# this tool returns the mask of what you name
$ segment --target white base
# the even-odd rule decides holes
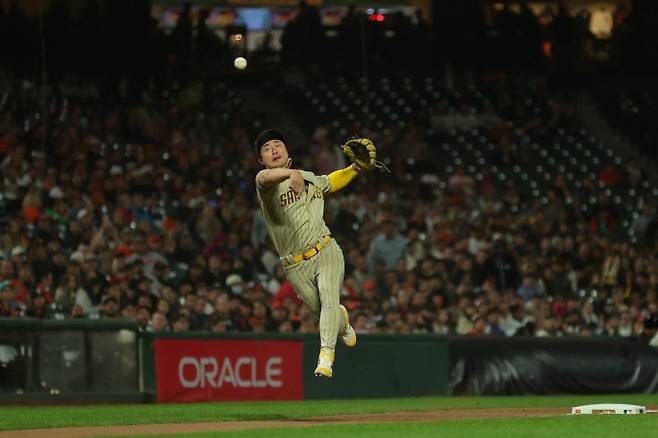
[[[643,406],[624,404],[605,403],[603,404],[596,404],[577,406],[572,408],[572,415],[590,415],[613,414],[627,415],[646,414],[648,410]]]

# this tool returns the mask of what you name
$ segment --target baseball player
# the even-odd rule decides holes
[[[356,346],[356,334],[349,322],[347,310],[338,302],[344,277],[344,259],[342,251],[338,244],[332,237],[323,219],[324,201],[325,194],[338,191],[351,182],[358,174],[359,168],[356,163],[327,175],[316,175],[311,172],[292,168],[284,137],[280,130],[268,129],[258,134],[254,145],[260,162],[265,168],[256,175],[257,194],[269,233],[282,262],[285,273],[295,291],[306,305],[319,317],[321,347],[317,366],[314,372],[317,377],[332,378],[335,346],[338,336],[347,347]]]

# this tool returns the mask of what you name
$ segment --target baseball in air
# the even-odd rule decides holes
[[[237,57],[234,61],[234,65],[236,69],[242,70],[246,68],[247,66],[247,60],[243,57]]]

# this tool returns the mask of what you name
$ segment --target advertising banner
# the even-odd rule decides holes
[[[302,368],[303,343],[301,341],[217,340],[155,339],[155,348],[157,398],[159,402],[243,401],[256,400],[302,400],[304,395]]]

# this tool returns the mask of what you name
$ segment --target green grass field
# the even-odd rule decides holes
[[[0,407],[0,431],[21,429],[146,424],[273,420],[289,420],[334,415],[461,409],[520,407],[564,407],[566,413],[574,405],[604,402],[614,402],[654,406],[658,405],[658,395],[614,395],[610,396],[487,397],[434,397],[391,399],[321,401],[181,404],[56,406],[30,406]],[[268,429],[188,434],[184,436],[211,437],[305,437],[313,436],[368,437],[397,437],[401,436],[428,437],[432,436],[493,438],[498,437],[535,437],[580,438],[590,434],[598,438],[629,436],[658,436],[658,414],[637,416],[562,416],[538,418],[505,418],[490,420],[455,420],[436,422],[414,422],[379,424],[338,424],[280,429]],[[158,436],[183,436],[179,435],[156,435]]]
[[[265,429],[242,431],[185,434],[184,437],[209,438],[213,437],[226,438],[232,437],[241,438],[298,438],[321,437],[394,438],[402,437],[425,438],[445,437],[454,438],[526,438],[530,437],[579,438],[592,436],[598,438],[613,438],[641,436],[646,437],[657,436],[658,418],[647,415],[639,417],[606,416],[590,417],[564,417],[485,420],[459,420],[435,422],[417,422],[390,424],[336,425],[303,428]],[[158,435],[158,437],[179,437],[183,435]]]

